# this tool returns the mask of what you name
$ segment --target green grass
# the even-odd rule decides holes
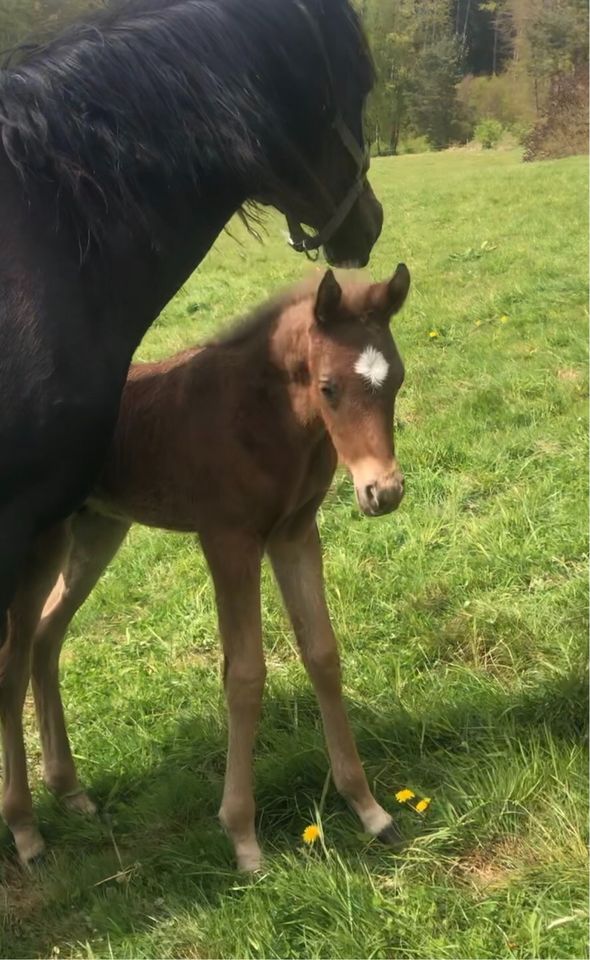
[[[448,153],[374,161],[373,183],[386,211],[386,227],[372,259],[371,274],[383,279],[401,259],[409,264],[414,282],[408,304],[395,322],[395,334],[406,365],[406,382],[398,404],[398,452],[407,477],[407,496],[399,513],[374,521],[359,516],[348,477],[339,476],[321,514],[330,604],[342,648],[348,704],[368,774],[380,801],[393,809],[395,791],[404,785],[434,798],[426,818],[399,811],[410,847],[399,859],[367,837],[330,787],[322,812],[327,848],[302,850],[300,835],[321,799],[327,768],[318,714],[269,577],[265,575],[264,606],[269,675],[256,761],[260,832],[267,858],[267,873],[251,883],[234,873],[231,850],[216,823],[224,767],[225,729],[214,607],[206,569],[190,539],[137,529],[76,621],[64,655],[63,692],[80,773],[101,805],[102,818],[92,823],[66,815],[40,786],[38,742],[29,708],[28,737],[37,806],[50,853],[30,875],[15,864],[6,833],[1,853],[0,954],[5,957],[177,957],[579,958],[587,956],[586,791],[586,262],[586,160],[577,158],[524,166],[516,153]],[[159,357],[201,338],[306,268],[285,246],[280,219],[271,218],[263,247],[235,226],[237,241],[225,235],[145,339],[140,356]]]

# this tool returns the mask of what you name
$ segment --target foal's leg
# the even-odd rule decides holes
[[[300,538],[293,540],[282,537],[273,541],[269,551],[275,574],[292,623],[303,661],[314,687],[321,711],[334,782],[339,792],[346,798],[358,815],[366,831],[390,843],[396,843],[398,839],[391,817],[376,801],[370,790],[358,754],[342,698],[340,658],[325,599],[322,567],[321,546],[316,524],[306,530]]]
[[[39,855],[45,846],[34,821],[31,796],[28,783],[22,719],[24,701],[30,674],[32,637],[44,602],[62,562],[67,543],[67,526],[63,524],[43,533],[35,542],[23,571],[16,594],[9,610],[7,639],[0,649],[0,715],[4,752],[4,790],[2,810],[4,818],[13,835],[20,859],[26,863]]]
[[[68,738],[59,686],[59,660],[61,648],[71,620],[90,593],[108,564],[117,551],[129,528],[129,524],[102,516],[85,509],[72,519],[70,552],[45,606],[34,638],[32,668],[33,688],[43,751],[44,779],[48,788],[62,799],[67,806],[77,811],[90,814],[95,812],[96,807],[79,784]]]
[[[260,579],[261,551],[258,544],[236,533],[225,535],[217,533],[201,539],[214,582],[224,657],[224,684],[229,716],[229,739],[224,788],[219,818],[233,842],[239,870],[254,871],[260,866],[261,854],[255,831],[255,808],[252,772],[253,750],[265,679],[265,667],[262,645],[260,603]]]

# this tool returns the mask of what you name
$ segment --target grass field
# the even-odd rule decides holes
[[[341,643],[350,711],[369,777],[381,802],[392,809],[401,786],[433,798],[427,816],[398,810],[410,846],[401,858],[368,839],[330,786],[321,809],[326,848],[302,849],[301,833],[321,803],[327,768],[318,713],[268,574],[264,605],[269,674],[256,766],[260,827],[268,871],[251,883],[234,872],[230,846],[216,824],[226,750],[214,607],[206,569],[191,539],[137,529],[73,626],[63,665],[63,690],[78,767],[103,813],[94,823],[66,815],[41,787],[38,741],[28,705],[28,740],[39,815],[50,847],[45,863],[26,874],[15,862],[6,831],[1,845],[0,948],[1,957],[175,957],[578,958],[587,957],[586,788],[586,527],[586,159],[523,165],[517,153],[446,153],[375,161],[373,183],[386,208],[386,227],[372,259],[371,274],[383,279],[401,259],[409,264],[414,282],[407,306],[395,321],[395,334],[406,365],[406,382],[398,404],[398,452],[409,486],[399,513],[373,521],[358,514],[349,478],[339,475],[321,516],[330,604]],[[156,358],[196,341],[306,268],[286,247],[279,218],[270,220],[264,246],[236,226],[233,239],[226,234],[151,331],[139,355]]]

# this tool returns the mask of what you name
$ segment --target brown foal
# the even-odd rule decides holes
[[[36,629],[33,646],[33,686],[42,740],[45,783],[71,806],[89,812],[95,808],[79,784],[67,736],[59,689],[58,658],[68,624],[121,544],[132,522],[198,534],[214,581],[224,656],[224,683],[229,715],[229,746],[220,820],[232,839],[240,869],[255,870],[262,859],[255,831],[252,757],[265,677],[261,630],[260,579],[262,558],[267,551],[319,702],[335,785],[356,811],[366,831],[394,844],[397,836],[391,817],[375,800],[365,778],[342,700],[339,655],[326,604],[316,514],[332,480],[339,457],[352,473],[360,509],[371,517],[396,509],[403,495],[403,478],[393,450],[394,401],[403,379],[403,367],[388,324],[405,300],[411,282],[407,268],[400,264],[391,280],[377,284],[340,284],[329,270],[316,288],[299,288],[266,305],[222,339],[160,362],[133,366],[124,391],[116,435],[102,479],[87,506],[58,533],[39,570],[39,595],[47,598],[49,581],[55,584]],[[40,844],[34,827],[18,820],[18,797],[12,796],[9,821],[23,859]]]

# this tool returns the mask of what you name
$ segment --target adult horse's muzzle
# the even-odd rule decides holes
[[[341,226],[324,245],[325,258],[331,266],[363,268],[368,264],[371,252],[381,232],[383,221],[383,210],[369,183],[365,180],[365,188],[356,201],[348,217]]]
[[[366,178],[362,184],[362,189],[355,191],[354,199],[344,218],[334,228],[330,222],[313,236],[306,233],[298,222],[288,216],[291,246],[298,252],[303,252],[311,259],[316,259],[322,246],[327,262],[333,267],[351,267],[362,268],[368,264],[372,249],[381,232],[383,221],[383,209]]]
[[[337,267],[363,267],[367,265],[371,251],[380,234],[383,222],[383,210],[368,181],[369,155],[367,150],[361,148],[341,116],[337,113],[332,125],[343,146],[352,159],[355,167],[355,174],[349,188],[334,206],[331,215],[317,230],[315,234],[308,234],[296,217],[286,214],[289,231],[289,242],[295,251],[305,253],[308,258],[316,259],[322,246],[330,265]]]

